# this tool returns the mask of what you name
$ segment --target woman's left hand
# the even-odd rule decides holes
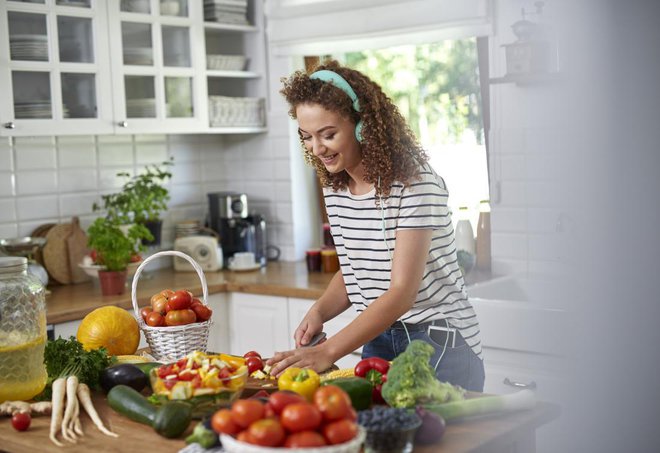
[[[271,366],[270,374],[278,377],[287,368],[293,366],[300,368],[310,368],[319,373],[328,370],[334,363],[323,344],[311,347],[305,347],[288,351],[280,352],[276,352],[273,357],[268,360],[267,364]]]

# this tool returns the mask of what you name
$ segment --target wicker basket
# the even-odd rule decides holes
[[[207,305],[208,292],[207,285],[202,268],[189,256],[178,251],[161,251],[145,259],[138,268],[132,282],[132,302],[134,314],[151,350],[151,354],[157,361],[175,361],[193,351],[201,351],[206,352],[210,328],[212,320],[180,326],[162,327],[152,327],[147,325],[141,317],[137,301],[137,285],[142,271],[148,263],[160,257],[167,256],[176,256],[187,260],[197,273],[201,281],[203,294],[202,303]]]
[[[231,55],[211,54],[206,55],[207,63],[207,69],[216,70],[241,71],[245,69],[247,62],[247,57],[240,55]]]
[[[238,97],[218,96],[209,96],[209,118],[211,127],[238,126],[260,127],[265,125],[265,100],[262,98]]]

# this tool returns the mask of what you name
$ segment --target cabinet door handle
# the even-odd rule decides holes
[[[508,377],[503,380],[503,384],[513,387],[523,389],[527,389],[534,390],[538,387],[535,381],[532,381],[528,384],[523,383],[515,381],[511,381]]]
[[[6,129],[15,129],[16,127],[15,123],[13,122],[7,122],[3,124]]]
[[[123,128],[127,128],[128,126],[128,125],[127,121],[122,121],[118,122],[118,125]]]

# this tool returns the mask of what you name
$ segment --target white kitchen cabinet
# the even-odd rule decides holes
[[[230,342],[229,301],[229,296],[226,292],[208,295],[208,304],[213,312],[212,317],[213,323],[209,333],[208,350],[214,352],[226,352],[230,350]]]
[[[0,0],[0,84],[5,102],[0,103],[0,135],[23,136],[83,134],[206,133],[255,133],[265,131],[266,53],[263,18],[263,0],[249,0],[247,16],[252,25],[230,25],[204,21],[203,1],[195,0],[38,0],[30,2],[14,0]],[[246,66],[238,70],[207,70],[207,54],[248,58]],[[210,127],[209,109],[216,105],[210,98],[222,97],[232,102],[227,126]],[[258,99],[259,124],[244,119],[242,105]]]
[[[0,5],[0,84],[2,92],[0,107],[0,135],[48,135],[82,133],[112,133],[114,129],[110,69],[111,65],[108,50],[108,34],[105,2],[86,0],[52,0],[27,3],[9,0],[1,0]]]
[[[309,309],[315,301],[307,299],[289,298],[289,314],[290,348],[295,348],[295,343],[293,339],[293,334]],[[325,324],[323,331],[330,337],[338,333],[341,329],[352,321],[358,315],[350,308]],[[359,349],[337,361],[336,365],[341,368],[353,368],[360,359],[361,347]]]
[[[229,293],[230,302],[229,313],[230,327],[230,353],[240,355],[252,350],[256,350],[264,357],[271,357],[275,351],[284,351],[289,349],[288,314],[287,299],[282,297],[237,293]]]

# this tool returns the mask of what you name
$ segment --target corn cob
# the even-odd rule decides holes
[[[352,377],[356,374],[354,374],[354,369],[352,368],[345,368],[341,369],[335,370],[321,376],[322,381],[344,377]]]

